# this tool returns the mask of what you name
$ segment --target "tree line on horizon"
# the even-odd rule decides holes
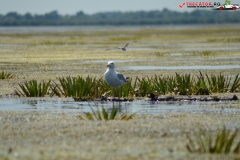
[[[28,26],[51,25],[153,25],[176,24],[211,24],[234,23],[239,23],[240,21],[239,11],[226,11],[204,10],[199,10],[197,9],[191,12],[183,12],[171,11],[165,8],[161,11],[156,10],[152,11],[147,11],[125,12],[102,12],[89,15],[81,11],[78,12],[74,15],[60,15],[57,11],[53,11],[42,15],[35,14],[33,15],[29,13],[22,15],[15,12],[10,12],[4,15],[0,14],[0,26]]]

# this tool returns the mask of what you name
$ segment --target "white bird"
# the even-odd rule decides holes
[[[124,75],[117,72],[115,72],[115,65],[113,61],[109,61],[107,65],[107,69],[105,73],[104,74],[104,79],[108,85],[112,87],[112,95],[114,99],[114,88],[116,88],[117,87],[119,91],[119,100],[120,98],[120,87],[128,82],[128,81],[124,76]]]
[[[127,47],[132,43],[136,42],[138,41],[135,41],[127,43],[124,47],[115,47],[111,49],[121,49],[122,51],[126,51],[127,50],[126,47]],[[112,50],[110,49],[105,49],[108,50]]]

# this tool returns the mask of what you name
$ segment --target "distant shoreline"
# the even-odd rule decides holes
[[[240,23],[239,11],[215,11],[210,9],[208,10],[201,10],[197,9],[190,12],[182,12],[172,11],[167,9],[163,9],[162,11],[157,10],[149,11],[123,12],[101,12],[93,14],[86,14],[81,11],[77,12],[75,15],[60,15],[57,11],[53,11],[45,14],[40,15],[27,13],[23,15],[16,12],[10,12],[4,15],[0,14],[0,26],[62,26],[69,25],[73,26],[100,25],[113,25],[117,26],[136,25],[176,25],[183,24],[181,25],[198,24],[217,24]]]

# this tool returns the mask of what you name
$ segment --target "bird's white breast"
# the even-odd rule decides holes
[[[104,75],[104,79],[108,85],[110,85],[112,87],[119,87],[123,85],[124,83],[125,85],[125,82],[119,79],[115,71],[113,71],[107,70]]]

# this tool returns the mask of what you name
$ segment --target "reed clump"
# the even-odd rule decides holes
[[[46,81],[39,82],[36,80],[29,80],[31,81],[27,81],[23,83],[20,83],[19,85],[20,89],[16,88],[15,90],[15,94],[19,96],[32,97],[43,97],[48,94],[50,93],[48,93],[50,86],[50,84],[51,80],[44,82]]]
[[[213,75],[203,74],[199,71],[199,75],[194,76],[189,74],[181,75],[177,73],[173,76],[160,76],[156,75],[151,77],[133,78],[129,78],[129,82],[122,87],[120,92],[121,96],[128,99],[132,99],[134,97],[146,97],[151,94],[158,95],[174,94],[175,95],[209,95],[213,93],[240,92],[240,79],[238,74],[233,78],[225,76],[221,74],[217,75]],[[91,100],[98,98],[104,97],[111,96],[111,87],[107,85],[103,78],[98,79],[90,77],[89,76],[85,78],[79,76],[77,77],[61,77],[57,78],[57,81],[52,81],[44,82],[38,85],[36,80],[32,80],[24,83],[25,84],[19,84],[20,88],[16,90],[17,95],[30,96],[44,96],[46,93],[50,96],[68,97],[72,97],[82,101]],[[114,95],[118,95],[118,90],[114,88]]]

